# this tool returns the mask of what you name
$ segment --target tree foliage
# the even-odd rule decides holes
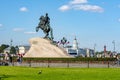
[[[11,46],[10,53],[11,54],[16,54],[16,50],[14,46]]]
[[[0,47],[0,53],[3,53],[4,49],[8,48],[9,46],[10,45],[2,44]]]

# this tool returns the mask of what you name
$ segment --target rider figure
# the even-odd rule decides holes
[[[48,13],[46,13],[45,20],[45,24],[43,25],[45,25],[47,29],[51,26],[49,25],[50,23],[50,18],[48,17]]]

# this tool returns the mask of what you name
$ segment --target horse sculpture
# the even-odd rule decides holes
[[[45,34],[45,37],[43,37],[49,39],[53,41],[53,31],[51,27],[50,26],[50,17],[49,19],[47,12],[45,17],[43,16],[41,16],[39,20],[40,20],[40,21],[37,27],[36,28],[36,32],[38,32],[40,27],[41,31],[42,29]],[[51,35],[49,38],[49,31]]]

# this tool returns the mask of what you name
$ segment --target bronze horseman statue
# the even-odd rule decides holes
[[[39,20],[40,20],[40,21],[37,27],[36,26],[36,31],[37,33],[40,27],[41,31],[42,29],[45,34],[45,37],[43,37],[49,39],[53,41],[53,31],[51,27],[50,26],[50,17],[49,19],[48,14],[47,12],[45,16],[41,16]],[[49,33],[50,31],[50,35],[49,37]]]

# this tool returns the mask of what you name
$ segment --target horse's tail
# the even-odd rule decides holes
[[[53,30],[50,26],[50,30],[51,40],[53,40],[54,39],[53,34]]]

